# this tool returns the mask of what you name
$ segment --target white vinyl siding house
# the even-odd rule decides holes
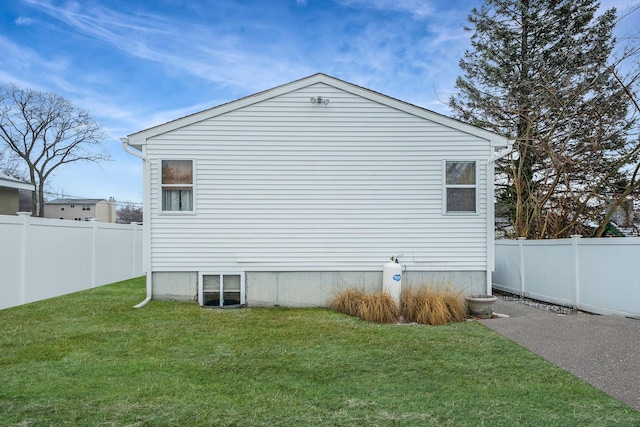
[[[145,162],[145,220],[149,289],[156,298],[192,299],[203,290],[203,280],[217,280],[222,275],[237,275],[243,282],[242,296],[247,304],[324,305],[337,288],[348,286],[381,288],[382,266],[393,255],[401,255],[400,260],[406,267],[406,282],[426,281],[431,275],[452,277],[467,293],[486,293],[493,261],[493,205],[493,165],[488,159],[508,145],[505,138],[322,74],[316,75],[131,135],[122,141],[140,150]],[[163,183],[163,163],[192,165],[192,183]],[[172,184],[193,198],[188,209],[167,209],[167,191],[174,191]],[[461,165],[461,172],[445,171],[446,165]],[[330,100],[327,104],[309,102],[317,96]],[[458,193],[458,197],[447,199],[447,192]]]

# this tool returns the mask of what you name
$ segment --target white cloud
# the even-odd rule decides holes
[[[340,3],[349,7],[370,8],[381,10],[393,10],[412,14],[416,18],[421,19],[432,15],[434,8],[425,0],[336,0]]]
[[[22,17],[17,18],[15,21],[16,24],[22,26],[27,26],[33,24],[34,20],[28,17],[20,16]]]
[[[217,30],[215,25],[201,25],[148,13],[130,14],[110,9],[100,5],[89,8],[81,6],[77,3],[67,3],[61,6],[57,6],[46,0],[24,0],[38,7],[53,18],[64,22],[78,32],[110,44],[129,55],[162,64],[166,68],[227,86],[242,87],[248,90],[255,90],[256,76],[260,76],[262,81],[275,81],[285,83],[277,77],[283,75],[278,71],[286,70],[285,75],[296,78],[300,76],[296,71],[299,67],[281,64],[271,53],[260,48],[260,43],[247,44],[245,40],[224,29]],[[215,43],[203,43],[204,40],[215,40]]]
[[[49,59],[42,56],[27,46],[19,45],[14,43],[4,36],[0,35],[0,49],[3,53],[3,70],[0,81],[11,82],[20,86],[24,86],[43,91],[50,91],[48,83],[58,81],[56,85],[71,86],[62,80],[57,76],[63,75],[68,68],[68,61],[60,58]],[[24,77],[35,74],[39,76],[38,81],[34,82],[30,82]]]

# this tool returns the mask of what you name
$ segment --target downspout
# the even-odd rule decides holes
[[[147,264],[146,281],[146,298],[141,302],[132,308],[142,308],[151,301],[152,297],[152,275],[150,271],[150,265],[147,259],[146,266]],[[127,137],[120,138],[123,145],[123,149],[128,153],[143,160],[146,166],[148,161],[148,157],[142,153],[134,149],[129,145],[129,141]],[[148,219],[143,222],[146,229],[149,230],[148,225]],[[145,242],[144,248],[146,254],[147,244]],[[147,240],[149,233],[145,233]]]
[[[486,295],[492,295],[492,273],[495,268],[495,210],[493,200],[491,203],[487,203],[487,242],[490,247],[487,258],[486,283]],[[495,169],[493,165],[496,161],[510,154],[513,150],[514,140],[508,140],[506,148],[496,152],[487,160],[487,169],[490,169],[493,176],[495,173]],[[490,197],[494,197],[494,183],[495,175],[492,179],[487,178],[487,195]]]

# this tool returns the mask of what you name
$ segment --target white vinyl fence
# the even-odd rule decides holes
[[[495,245],[496,253],[496,269],[493,275],[493,288],[526,296],[543,301],[574,306],[582,310],[600,314],[608,314],[635,317],[640,317],[640,238],[627,237],[623,238],[582,239],[578,236],[569,239],[547,240],[497,240]]]
[[[32,217],[28,215],[10,216],[0,215],[0,309],[6,308],[87,289],[143,275],[144,271],[143,264],[142,226],[113,224],[98,222],[80,222],[65,220]]]

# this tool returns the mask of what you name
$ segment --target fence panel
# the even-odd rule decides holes
[[[123,280],[122,277],[129,278],[141,275],[142,255],[142,233],[132,233],[130,229],[123,228],[117,224],[102,224],[97,228],[96,243],[96,263],[95,267],[97,281],[96,286]]]
[[[493,282],[500,284],[502,290],[518,294],[522,291],[521,287],[523,284],[521,276],[521,271],[520,252],[518,248],[519,241],[509,240],[501,240],[500,243],[495,245],[495,270],[493,274]]]
[[[494,287],[500,290],[526,295],[544,301],[576,306],[580,309],[600,314],[612,314],[636,317],[640,315],[640,265],[637,261],[640,257],[640,238],[596,239],[583,239],[575,237],[570,239],[526,241],[496,241],[496,270],[493,277]]]
[[[20,285],[23,281],[23,276],[25,272],[25,267],[20,265],[25,259],[24,233],[25,229],[23,219],[16,216],[4,216],[0,215],[0,309],[13,306],[20,305],[23,298],[21,291]]]
[[[585,239],[579,243],[579,285],[578,289],[580,305],[585,310],[605,314],[623,314],[640,315],[640,238],[614,238],[609,239]]]
[[[142,275],[144,271],[142,264],[142,227],[134,225],[124,225],[95,222],[80,222],[22,216],[0,216],[0,234],[2,241],[0,256],[0,309],[45,299],[115,282]]]
[[[567,241],[559,240],[541,240],[522,243],[527,249],[524,253],[524,275],[526,279],[524,293],[533,298],[546,300],[554,303],[574,305],[575,294],[571,286],[566,286],[567,283],[574,283],[574,269],[570,268],[572,263],[571,239]]]

